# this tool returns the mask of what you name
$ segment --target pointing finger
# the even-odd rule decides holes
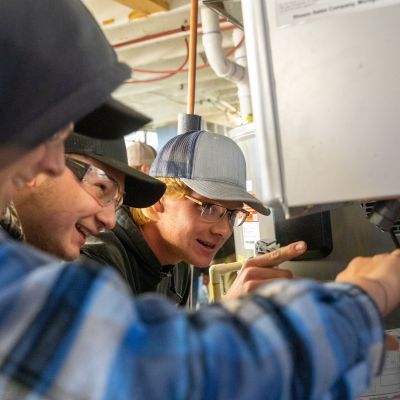
[[[245,261],[242,268],[245,268],[249,266],[254,266],[258,267],[271,268],[277,266],[283,262],[288,261],[302,254],[306,251],[307,247],[305,241],[298,241],[300,242],[295,242],[266,254],[255,257],[251,259]]]

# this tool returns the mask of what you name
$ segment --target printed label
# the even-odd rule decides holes
[[[259,222],[258,215],[258,214],[255,210],[250,207],[246,205],[243,206],[243,207],[247,212],[248,210],[249,214],[246,219],[245,222]]]
[[[358,12],[375,8],[379,8],[396,4],[400,4],[400,0],[276,0],[276,10],[278,27],[285,27],[309,21],[326,16],[341,13]]]
[[[260,241],[260,235],[259,222],[244,222],[242,226],[243,230],[244,248],[250,250],[255,251],[255,244],[259,239]]]

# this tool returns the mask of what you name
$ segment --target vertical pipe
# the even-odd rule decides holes
[[[194,114],[195,93],[196,71],[197,40],[198,9],[198,0],[191,0],[191,9],[190,32],[189,57],[189,64],[188,87],[187,110],[187,114]]]

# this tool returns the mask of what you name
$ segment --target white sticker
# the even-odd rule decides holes
[[[372,385],[371,386],[367,393],[359,398],[363,400],[391,400],[400,399],[400,350],[396,350],[394,351],[386,351],[384,367],[381,375],[373,379]],[[395,336],[400,341],[400,329],[387,330],[386,333]]]
[[[252,180],[246,180],[246,191],[248,192],[252,192],[253,190],[253,184]]]
[[[255,251],[255,244],[259,239],[260,241],[260,234],[259,223],[257,222],[244,222],[242,226],[243,228],[243,232],[244,248],[246,249]]]
[[[326,16],[341,13],[357,12],[374,8],[379,8],[396,4],[400,4],[400,0],[276,0],[276,8],[278,27],[284,27],[305,22]]]

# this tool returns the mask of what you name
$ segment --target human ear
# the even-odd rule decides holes
[[[32,180],[25,183],[25,186],[29,188],[33,188],[38,186],[38,184],[37,177],[33,178]]]
[[[157,213],[163,213],[165,208],[164,203],[162,198],[154,204],[152,205],[153,211]]]
[[[25,184],[25,188],[26,186],[29,189],[37,188],[43,183],[49,179],[50,179],[48,175],[43,173],[40,173],[30,181]]]
[[[148,166],[144,164],[142,164],[139,169],[142,173],[149,174],[150,169],[149,166]]]

